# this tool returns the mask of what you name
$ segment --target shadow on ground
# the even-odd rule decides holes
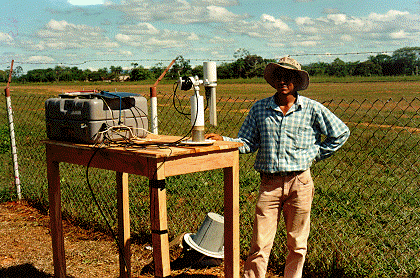
[[[27,263],[28,264],[16,265],[18,266],[13,266],[6,268],[0,268],[0,277],[7,278],[46,278],[53,277],[53,275],[49,274],[46,273],[37,269],[31,264]]]

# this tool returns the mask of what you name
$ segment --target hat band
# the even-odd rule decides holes
[[[286,66],[290,67],[294,69],[299,70],[296,66],[293,65],[288,63],[281,62],[277,64],[280,64],[278,65]]]

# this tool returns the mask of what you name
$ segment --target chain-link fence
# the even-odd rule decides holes
[[[420,183],[419,179],[420,127],[420,99],[416,98],[409,100],[345,101],[333,100],[323,103],[351,128],[351,136],[347,142],[333,157],[317,163],[312,168],[316,191],[312,214],[312,226],[307,261],[304,269],[306,277],[420,277]],[[44,103],[48,96],[13,96],[14,120],[18,151],[20,177],[23,197],[33,203],[46,208],[48,201],[44,145],[40,141],[46,138],[45,128]],[[167,178],[168,215],[170,238],[185,232],[195,232],[201,224],[207,212],[223,213],[223,170],[203,172]],[[116,228],[116,192],[113,172],[89,168],[88,174],[84,167],[61,163],[61,178],[62,187],[63,212],[66,217],[82,225],[95,226],[99,229],[106,229],[105,223],[93,201],[87,187],[86,179],[88,178],[109,222]],[[254,210],[259,184],[259,176],[253,168],[254,154],[240,155],[240,188],[241,254],[244,259],[249,246]],[[150,242],[149,211],[149,191],[147,178],[130,175],[130,203],[131,227],[134,237],[143,242]],[[219,126],[207,126],[207,132],[215,132],[234,137],[255,100],[222,98],[217,101]],[[0,109],[0,153],[3,162],[0,195],[3,201],[15,197],[13,166],[9,145],[6,105],[3,100]],[[174,101],[171,95],[161,94],[158,102],[159,134],[186,135],[190,128],[189,116],[184,117],[174,110]],[[286,252],[284,227],[280,227],[270,261],[270,266],[281,271],[284,265]],[[188,98],[180,96],[175,100],[178,110],[188,110]]]

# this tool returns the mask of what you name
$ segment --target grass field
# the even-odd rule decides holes
[[[331,158],[316,164],[312,170],[316,185],[310,246],[305,272],[306,277],[420,277],[420,261],[418,255],[420,251],[420,181],[418,154],[420,150],[420,77],[407,78],[367,79],[313,79],[309,89],[301,94],[322,102],[349,125],[352,135],[344,147]],[[23,196],[41,207],[46,207],[47,201],[44,148],[40,141],[45,138],[44,100],[63,92],[91,89],[140,93],[148,98],[151,81],[136,83],[119,83],[15,84],[11,85]],[[170,238],[184,232],[195,232],[207,213],[211,211],[223,214],[223,171],[211,171],[168,178],[167,187]],[[220,80],[217,87],[219,126],[207,126],[207,130],[235,137],[243,120],[254,101],[274,93],[272,88],[260,80]],[[86,169],[73,165],[63,164],[61,177],[64,215],[80,224],[105,229],[105,224],[86,187]],[[249,244],[254,207],[257,196],[259,177],[252,167],[254,155],[241,155],[240,183],[241,187],[240,205],[241,219],[241,255],[245,256]],[[133,237],[145,242],[150,239],[148,185],[144,178],[130,176],[131,212]],[[166,81],[158,86],[159,97],[159,130],[160,134],[183,135],[189,130],[189,119],[181,117],[174,111],[172,100],[173,83]],[[90,182],[101,203],[111,224],[115,227],[116,204],[115,200],[114,173],[95,169],[89,169]],[[8,147],[6,110],[4,102],[0,109],[0,155],[3,165],[0,173],[4,178],[0,185],[0,200],[14,199],[12,164]],[[279,229],[269,266],[281,273],[285,252],[285,235],[283,229]],[[188,98],[191,92],[179,93],[181,106],[188,110]]]
[[[332,77],[315,77],[311,79],[311,84],[308,89],[301,94],[322,101],[333,99],[360,100],[366,99],[373,101],[378,99],[386,99],[391,98],[395,100],[403,97],[409,99],[420,96],[420,76],[415,76],[405,77],[351,77],[342,78]],[[111,83],[101,82],[91,83],[83,82],[61,83],[19,84],[12,84],[11,91],[13,95],[30,94],[57,95],[64,92],[82,90],[89,90],[122,91],[135,93],[139,93],[147,97],[149,96],[149,88],[154,84],[154,80],[120,83]],[[261,77],[257,79],[247,79],[219,80],[216,89],[219,97],[245,98],[252,99],[259,99],[274,93],[273,88],[265,82]],[[175,81],[163,80],[157,87],[158,92],[167,94],[171,94],[173,90],[173,85]],[[201,88],[203,95],[205,88]],[[1,84],[4,88],[6,84]]]

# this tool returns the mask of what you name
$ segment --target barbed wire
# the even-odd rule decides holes
[[[59,62],[41,62],[19,61],[14,61],[15,64],[26,65],[53,65],[74,66],[78,66],[90,63],[99,62],[132,62],[130,63],[139,62],[153,62],[157,63],[162,62],[170,62],[174,59],[158,59],[136,58],[131,59],[94,59],[86,60],[78,62],[67,62],[63,61]],[[327,57],[340,56],[359,55],[378,54],[386,54],[394,52],[392,51],[366,51],[362,52],[355,52],[333,53],[303,53],[289,54],[293,57],[314,56],[323,56]],[[219,62],[232,62],[237,60],[235,59],[206,59],[200,58],[187,59],[185,60],[194,61],[201,61],[205,60]],[[0,62],[0,65],[6,65],[10,64],[10,62]],[[270,58],[268,59],[275,60],[279,58],[279,57]]]

